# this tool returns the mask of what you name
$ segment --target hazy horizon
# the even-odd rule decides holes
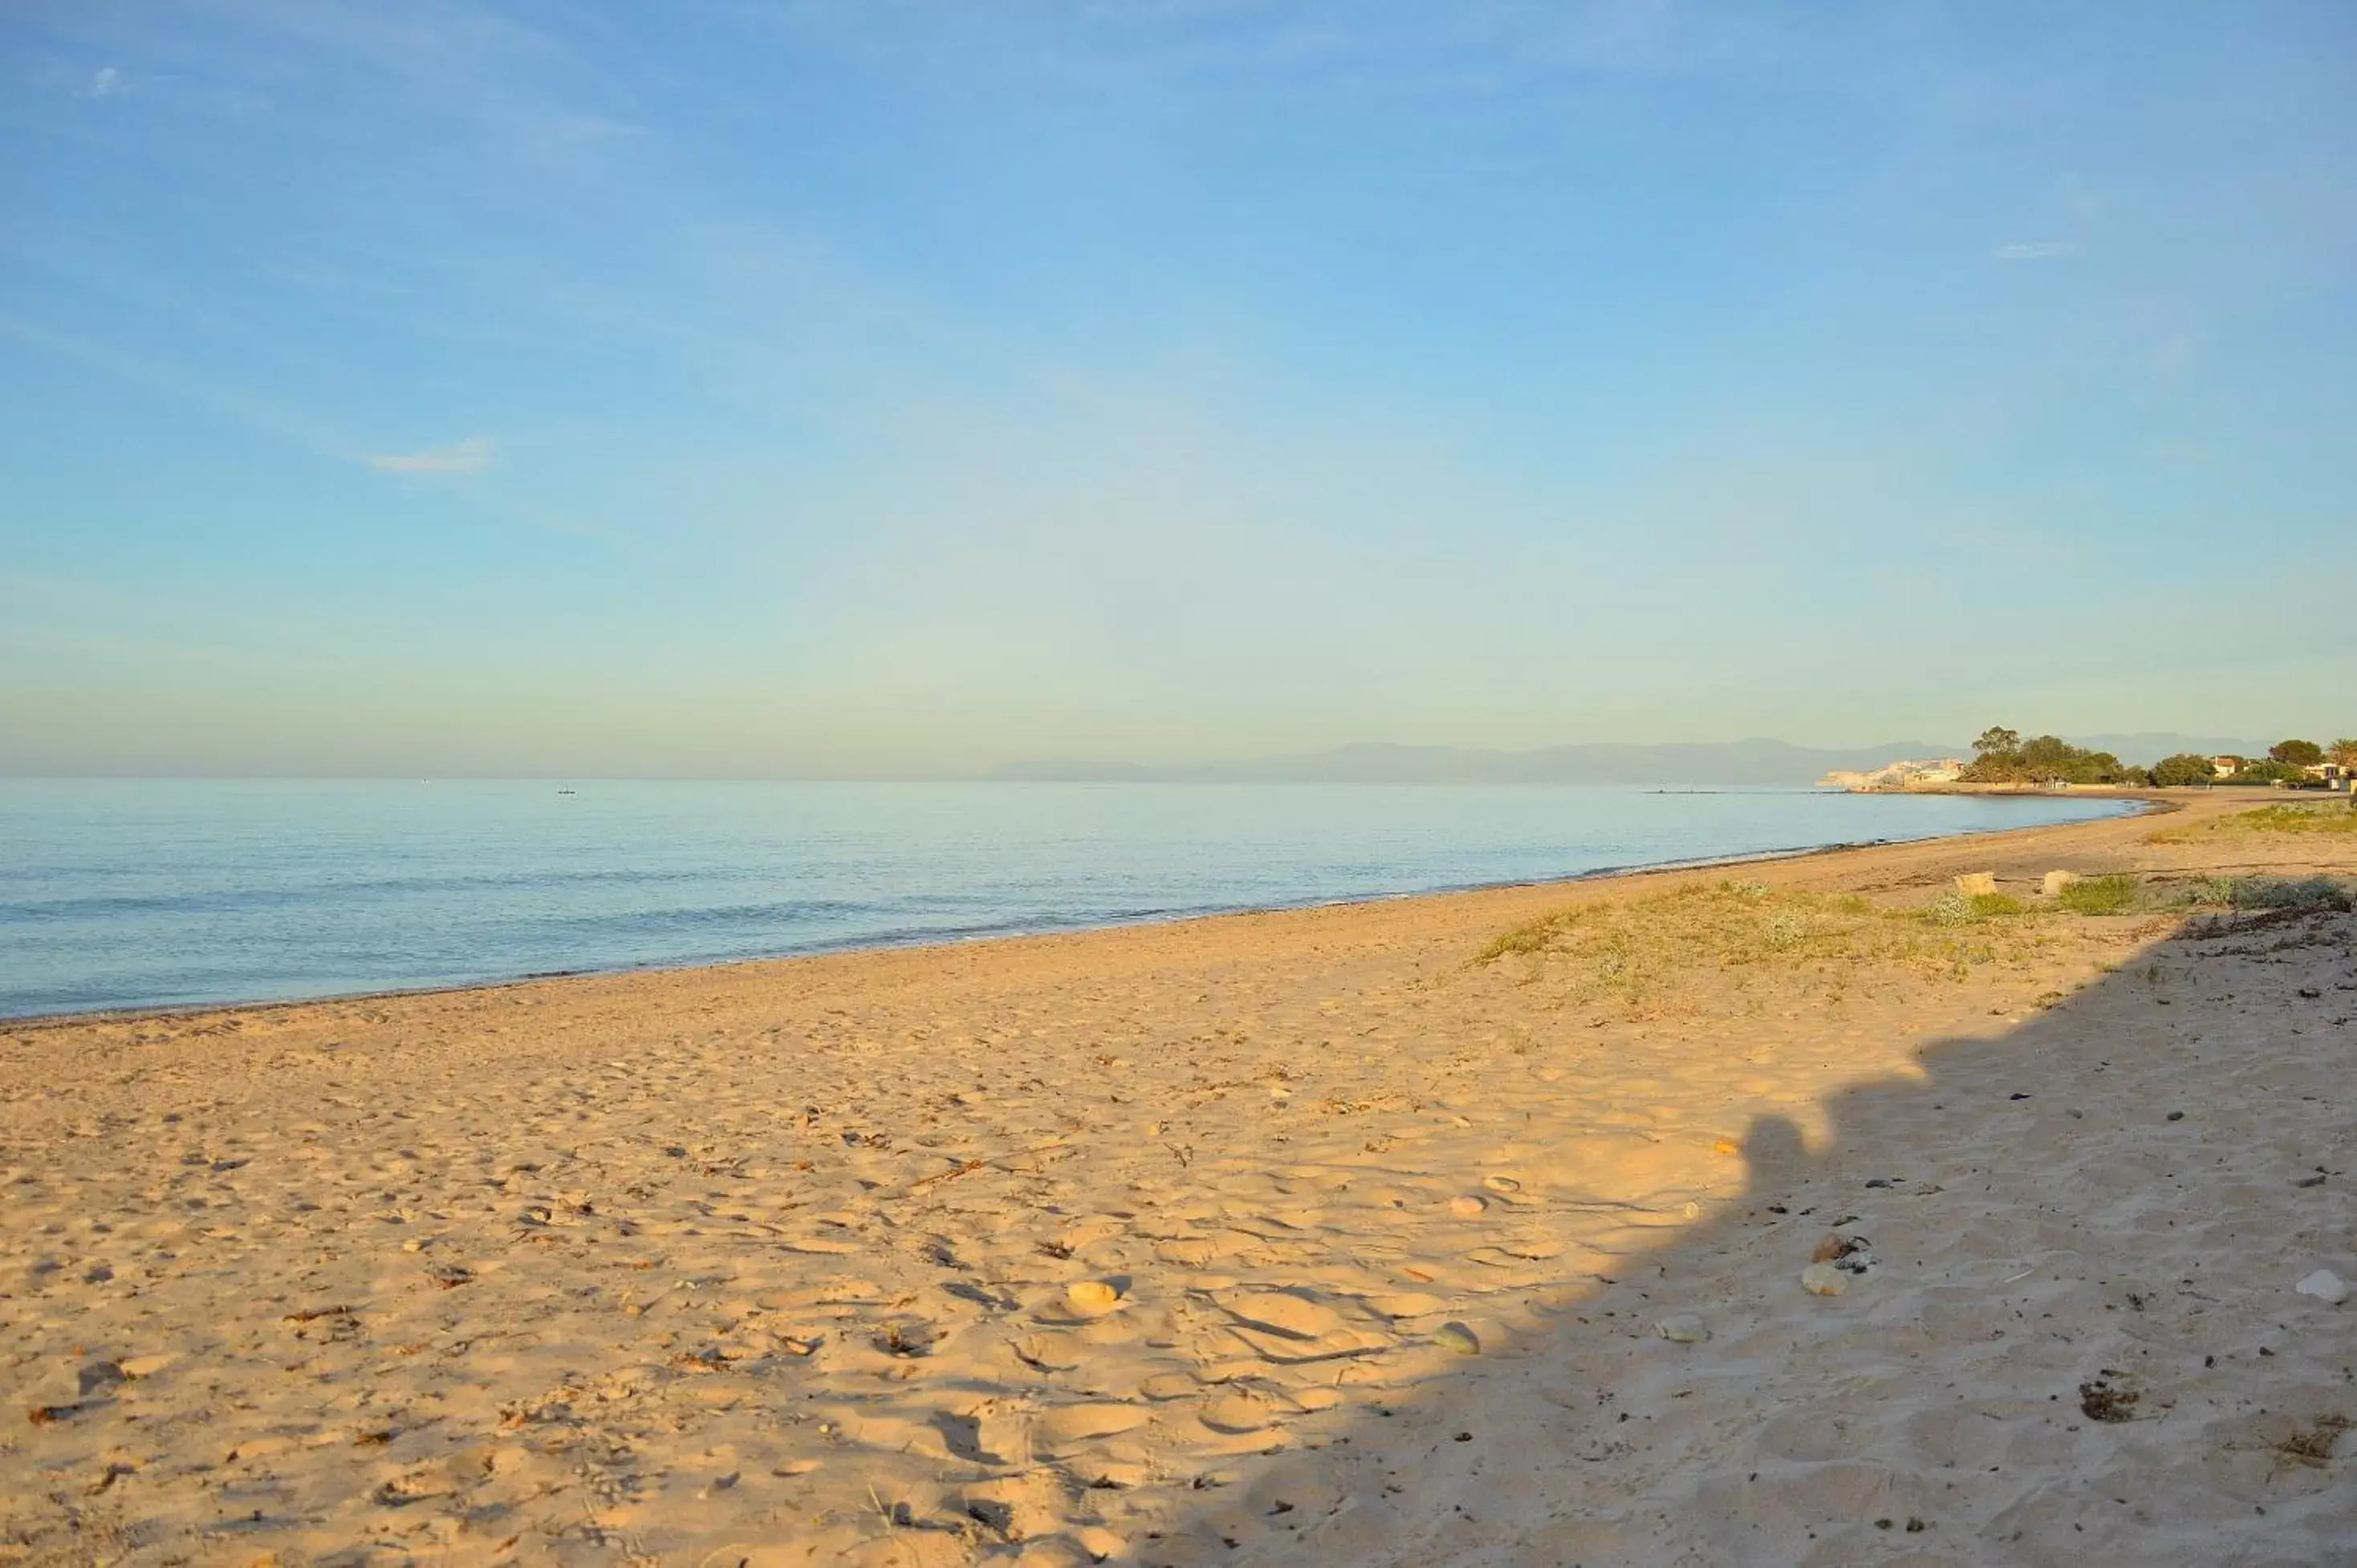
[[[0,17],[0,774],[966,777],[1057,757],[1161,765],[1307,753],[1375,739],[1498,750],[1771,734],[1816,747],[2017,730],[2282,736],[2356,730],[2351,496],[2357,473],[2357,18],[2329,3],[2238,10],[1908,4],[1162,2],[521,7],[500,0],[199,0],[167,8],[102,0]]]
[[[1146,763],[1117,757],[1033,757],[970,771],[744,772],[732,774],[559,772],[345,773],[317,771],[49,773],[0,770],[0,779],[72,779],[378,782],[419,778],[424,781],[661,782],[1561,782],[1566,783],[1806,782],[1823,769],[1873,767],[1893,760],[1972,755],[1969,745],[1903,740],[1861,746],[1810,747],[1760,736],[1729,741],[1643,744],[1593,741],[1521,749],[1459,748],[1393,742],[1361,742],[1315,751]],[[2147,765],[2176,751],[2264,755],[2269,742],[2168,732],[2063,736],[2072,743],[2113,752],[2132,764]],[[1396,769],[1317,766],[1379,761],[1390,754],[1413,761],[1431,757],[1507,764],[1569,756],[1569,770],[1517,778],[1510,772],[1418,774],[1412,767]],[[1689,777],[1674,767],[1647,769],[1643,759],[1696,756],[1710,766],[1708,778]],[[1757,750],[1787,766],[1781,774],[1758,764]]]

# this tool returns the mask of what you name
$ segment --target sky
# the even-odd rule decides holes
[[[1981,731],[2357,734],[2357,9],[2320,5],[1692,4],[1678,0],[21,0],[0,10],[0,772],[933,776],[1037,759],[1214,760],[1371,740],[1485,746],[1776,737],[1828,746]]]

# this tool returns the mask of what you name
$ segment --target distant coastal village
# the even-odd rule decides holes
[[[2025,739],[2015,730],[1991,726],[1973,744],[1974,757],[1895,760],[1873,770],[1833,770],[1820,779],[1820,786],[1863,792],[1974,789],[2062,792],[2074,789],[2172,788],[2220,786],[2317,789],[2350,794],[2357,770],[2357,738],[2334,739],[2329,746],[2297,737],[2277,742],[2264,757],[2183,753],[2167,757],[2148,767],[2125,763],[2110,752],[2076,747],[2051,735]]]

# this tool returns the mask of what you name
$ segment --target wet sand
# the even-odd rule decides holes
[[[2350,915],[2240,915],[2178,904],[2199,875],[2357,870],[2357,836],[2209,832],[2208,821],[2264,801],[2203,796],[2178,813],[1673,874],[940,948],[193,1015],[0,1026],[0,1562],[1394,1563],[2357,1563],[2357,1312],[2293,1288],[2319,1268],[2357,1282],[2357,974]],[[2078,915],[2039,893],[2051,869],[2139,875],[2138,908]],[[1959,874],[1989,870],[2026,912],[1943,925],[1921,914]],[[1801,1275],[1824,1252],[1841,1294],[1811,1294]]]

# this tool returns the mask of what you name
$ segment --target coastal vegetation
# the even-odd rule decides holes
[[[2216,778],[2213,758],[2201,754],[2179,753],[2163,758],[2150,768],[2150,783],[2161,787],[2188,787],[2211,783]]]
[[[1475,956],[1476,968],[1519,957],[1518,980],[1562,990],[1566,1001],[1613,1006],[1632,1018],[1713,1010],[1741,995],[1749,978],[1799,971],[1835,993],[1884,971],[1901,970],[1931,979],[1961,981],[1986,964],[2022,961],[2045,945],[2027,906],[2007,895],[1984,895],[1922,909],[1888,908],[1862,897],[1771,887],[1762,883],[1727,881],[1679,888],[1646,898],[1595,904],[1555,912],[1500,934]]]
[[[2111,752],[2075,746],[2050,734],[2025,739],[2016,729],[1991,725],[1973,743],[1974,757],[1958,775],[1963,782],[1980,784],[2053,784],[2179,787],[2217,785],[2324,788],[2327,768],[2357,772],[2357,738],[2336,739],[2328,746],[2301,738],[2287,738],[2274,745],[2264,758],[2182,753],[2170,755],[2147,767],[2124,762]]]
[[[2332,876],[2282,877],[2256,875],[2204,877],[2191,887],[2188,901],[2241,911],[2309,913],[2346,912],[2353,907],[2350,887]]]
[[[1633,1019],[1715,1010],[1741,996],[1750,977],[1800,972],[1834,996],[1894,969],[1933,980],[1961,982],[1988,965],[2019,966],[2039,957],[2070,919],[2135,915],[2345,910],[2352,907],[2350,887],[2331,877],[2205,876],[2188,882],[2153,882],[2125,873],[2072,879],[2049,898],[1948,887],[1920,908],[1889,907],[1862,897],[1729,880],[1682,887],[1642,899],[1608,902],[1559,910],[1500,933],[1473,957],[1477,970],[1518,957],[1517,981],[1559,990],[1566,1002],[1613,1006]]]
[[[2149,770],[2127,766],[2112,753],[2076,747],[2051,735],[2024,740],[2015,730],[1993,725],[1974,742],[1975,759],[1963,771],[1964,781],[1976,783],[2009,783],[2140,784],[2149,781]]]

